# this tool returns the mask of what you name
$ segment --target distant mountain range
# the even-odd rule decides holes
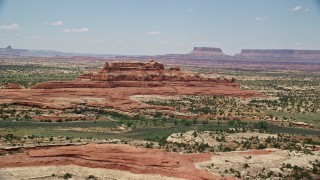
[[[114,56],[116,55],[100,54],[81,53],[75,53],[63,52],[52,50],[42,50],[24,49],[14,49],[10,46],[5,47],[7,48],[0,48],[0,57],[3,56],[9,57],[7,56],[14,57],[53,57],[57,56],[68,57],[80,56],[97,57],[107,57]]]

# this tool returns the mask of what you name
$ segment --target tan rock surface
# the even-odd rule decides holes
[[[277,174],[281,173],[285,175],[291,171],[287,170],[282,171],[280,168],[285,164],[291,164],[292,166],[296,165],[300,167],[308,168],[312,168],[311,162],[319,161],[320,159],[319,157],[320,153],[316,151],[313,151],[313,154],[306,154],[302,152],[293,151],[276,149],[265,149],[263,150],[252,150],[237,152],[223,152],[215,153],[212,157],[210,161],[202,162],[197,164],[198,168],[205,169],[210,172],[218,173],[223,174],[227,176],[233,174],[230,170],[231,168],[235,170],[240,172],[242,178],[246,178],[253,179],[261,179],[260,174],[266,174],[271,171]],[[246,169],[243,164],[247,164],[248,166]],[[228,170],[228,173],[225,171]],[[246,175],[250,174],[250,176]]]
[[[63,175],[67,173],[72,174],[72,180],[82,180],[87,179],[89,175],[93,175],[99,180],[159,180],[183,180],[180,178],[176,178],[164,176],[153,174],[137,174],[126,171],[114,170],[110,169],[98,168],[93,168],[71,165],[64,166],[40,166],[28,167],[0,168],[0,179],[11,180],[23,179],[26,180],[59,180],[63,179]],[[53,173],[56,176],[52,176]]]

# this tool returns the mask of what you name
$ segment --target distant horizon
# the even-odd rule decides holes
[[[15,48],[14,46],[10,45],[3,47],[0,46],[0,49],[5,49],[9,46],[11,46],[14,51],[14,49],[18,50],[22,50],[41,51],[49,51],[61,53],[65,53],[90,55],[105,55],[130,56],[155,56],[159,55],[182,54],[187,54],[192,52],[194,48],[198,47],[203,48],[214,48],[221,49],[222,53],[223,53],[228,56],[234,56],[241,53],[241,51],[246,50],[272,50],[276,51],[283,50],[305,51],[320,51],[320,49],[259,49],[255,48],[251,49],[242,49],[237,53],[233,55],[228,54],[224,52],[222,48],[217,47],[201,46],[196,46],[192,48],[191,50],[187,51],[184,53],[174,53],[156,54],[151,54],[153,55],[147,54],[125,54],[107,53],[103,53],[85,52],[77,52],[63,51],[52,49],[39,49],[21,48]]]

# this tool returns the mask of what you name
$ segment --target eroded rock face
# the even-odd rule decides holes
[[[153,61],[148,61],[150,62],[114,62],[110,64],[108,63],[105,64],[103,68],[104,71],[118,71],[135,70],[141,70],[145,71],[154,70],[164,70],[164,65],[161,63]]]
[[[223,178],[213,174],[196,168],[194,163],[210,160],[211,156],[210,154],[193,154],[185,155],[167,152],[163,150],[155,149],[136,148],[128,145],[104,144],[88,144],[90,145],[78,146],[52,147],[33,149],[29,150],[24,154],[12,156],[0,156],[0,168],[7,167],[17,167],[51,165],[75,165],[87,167],[114,169],[128,171],[139,174],[159,174],[165,176],[196,180],[211,179],[221,179]]]
[[[168,70],[164,69],[162,64],[151,61],[146,63],[126,63],[106,64],[104,68],[100,71],[91,73],[87,73],[81,76],[76,81],[52,82],[45,82],[36,84],[30,89],[23,89],[17,90],[3,89],[0,93],[0,104],[12,104],[39,107],[45,109],[49,108],[56,109],[71,109],[75,108],[79,105],[84,106],[105,108],[106,107],[129,113],[137,109],[147,109],[167,110],[174,111],[175,109],[171,107],[151,105],[132,100],[131,97],[137,95],[155,95],[164,96],[187,95],[216,95],[238,97],[244,98],[257,97],[262,97],[261,93],[255,91],[245,90],[241,90],[239,86],[234,79],[211,78],[198,73],[181,71],[179,66]]]
[[[181,71],[179,67],[172,68],[168,70],[164,70],[164,64],[153,61],[147,62],[120,62],[106,63],[101,71],[96,72],[92,72],[86,73],[80,76],[76,81],[66,82],[49,82],[39,83],[32,87],[32,89],[47,89],[70,88],[104,88],[127,87],[159,87],[170,86],[174,87],[185,86],[203,87],[211,86],[219,84],[227,84],[236,86],[237,84],[234,83],[234,79],[221,79],[205,77],[198,73],[192,72],[185,72]]]

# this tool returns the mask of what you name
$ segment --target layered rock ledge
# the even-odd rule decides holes
[[[0,168],[17,167],[48,166],[74,165],[86,167],[112,169],[132,172],[138,174],[158,174],[164,176],[196,180],[223,179],[223,178],[195,167],[195,163],[210,160],[211,155],[207,153],[197,154],[187,154],[187,155],[172,153],[157,149],[153,149],[137,148],[129,145],[105,144],[88,144],[90,145],[78,146],[50,147],[46,148],[28,150],[23,154],[11,156],[4,156],[0,157]]]
[[[199,87],[213,87],[216,85],[223,84],[233,86],[237,86],[234,79],[225,79],[205,77],[198,73],[192,72],[185,72],[180,70],[180,68],[172,68],[165,71],[164,64],[153,61],[147,62],[120,62],[106,63],[102,70],[94,72],[87,72],[80,76],[77,80],[69,82],[49,82],[39,83],[32,87],[32,89],[47,89],[70,88],[104,88],[127,87],[180,87],[178,86],[186,87],[190,86]]]
[[[87,72],[74,81],[65,81],[45,82],[36,84],[30,89],[2,89],[0,95],[0,104],[11,104],[22,105],[46,109],[50,108],[55,109],[72,109],[78,106],[84,106],[102,108],[111,108],[122,111],[128,112],[132,112],[137,109],[150,109],[175,111],[173,107],[150,105],[130,99],[134,95],[153,95],[164,96],[187,95],[216,95],[238,97],[244,98],[259,97],[263,96],[259,92],[248,90],[242,90],[233,78],[229,79],[208,76],[194,72],[181,71],[179,67],[165,69],[163,64],[153,61],[148,62],[122,62],[106,63],[102,70],[91,72]]]

